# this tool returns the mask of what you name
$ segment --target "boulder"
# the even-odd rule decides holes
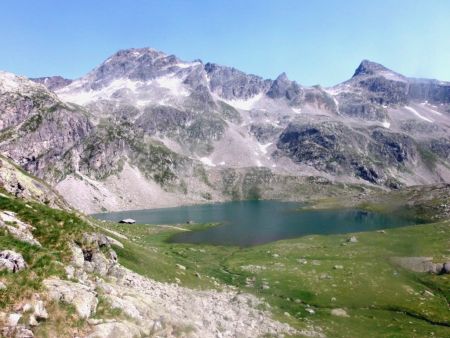
[[[124,248],[124,245],[119,241],[109,236],[106,236],[111,245],[113,245],[117,246],[121,248]]]
[[[341,317],[349,317],[349,316],[345,310],[340,308],[335,308],[337,309],[332,309],[331,311],[331,315]]]
[[[77,245],[75,243],[71,243],[69,246],[72,253],[72,258],[71,262],[74,266],[79,268],[83,267],[84,263],[84,257],[82,249]]]
[[[433,263],[433,257],[393,257],[392,261],[403,268],[415,272],[426,272],[436,274],[442,274],[449,273],[450,267],[450,262],[444,263]]]
[[[59,301],[73,305],[81,318],[88,318],[95,313],[98,302],[95,292],[88,287],[82,284],[62,280],[55,278],[51,278],[43,281],[43,283],[48,290],[48,294],[51,300]]]
[[[351,237],[347,239],[347,242],[351,243],[355,243],[359,241],[357,240],[356,236],[351,236]]]
[[[442,267],[441,273],[446,274],[450,274],[450,262],[447,262],[443,264],[443,269]]]
[[[36,319],[41,320],[48,319],[48,314],[44,306],[44,304],[42,300],[35,300],[33,303],[33,307],[34,311],[33,314]]]
[[[10,250],[4,250],[0,252],[0,270],[7,270],[14,273],[24,269],[27,267],[26,263],[21,254]]]

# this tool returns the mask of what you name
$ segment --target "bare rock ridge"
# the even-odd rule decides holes
[[[289,79],[285,73],[272,80],[245,73],[234,68],[200,61],[184,61],[175,56],[148,48],[120,50],[83,77],[74,80],[52,77],[29,80],[3,71],[0,75],[0,152],[27,170],[51,183],[76,207],[88,212],[162,206],[253,197],[255,190],[260,198],[298,198],[295,192],[311,182],[310,177],[320,177],[332,183],[347,183],[388,188],[450,181],[450,83],[434,80],[408,78],[372,61],[363,60],[350,80],[329,88],[303,86]]]

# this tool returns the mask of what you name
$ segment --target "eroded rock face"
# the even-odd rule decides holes
[[[21,254],[11,250],[4,250],[0,252],[0,270],[7,270],[7,271],[15,273],[20,271],[26,268],[28,266],[27,265]]]

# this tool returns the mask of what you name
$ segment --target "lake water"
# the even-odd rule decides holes
[[[117,221],[127,218],[135,219],[137,223],[148,224],[184,224],[189,220],[199,223],[220,223],[220,225],[203,230],[182,232],[171,237],[170,241],[180,243],[201,243],[221,245],[249,246],[290,238],[313,234],[333,234],[376,230],[416,224],[415,220],[393,215],[362,211],[356,209],[299,211],[300,204],[292,202],[268,201],[237,201],[224,203],[189,206],[98,214],[93,215],[97,218],[112,221]]]

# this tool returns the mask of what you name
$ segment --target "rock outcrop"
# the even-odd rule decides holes
[[[0,211],[0,228],[5,228],[11,236],[21,241],[23,241],[33,245],[42,246],[34,237],[32,233],[34,227],[18,219],[15,213],[10,211]]]
[[[2,250],[4,251],[0,251],[0,270],[7,270],[7,271],[15,273],[20,271],[26,268],[27,266],[26,262],[25,261],[21,254],[11,250]]]

